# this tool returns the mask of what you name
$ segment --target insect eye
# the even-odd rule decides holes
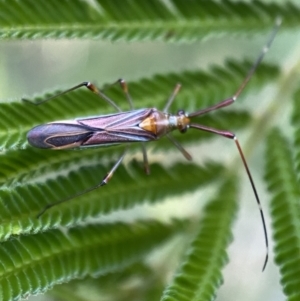
[[[188,126],[184,126],[184,127],[180,129],[180,133],[182,133],[182,134],[187,132],[188,128]]]

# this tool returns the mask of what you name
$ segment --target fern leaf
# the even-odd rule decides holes
[[[27,184],[11,189],[0,189],[1,209],[0,237],[6,239],[13,234],[19,234],[48,229],[60,225],[71,225],[84,220],[89,217],[109,213],[116,210],[131,208],[135,205],[147,202],[153,203],[162,200],[167,196],[176,195],[181,195],[185,192],[190,192],[218,178],[222,173],[222,168],[215,164],[210,164],[201,169],[193,164],[178,164],[172,168],[164,168],[159,165],[152,165],[152,175],[148,178],[137,164],[132,164],[128,170],[121,166],[114,177],[114,184],[105,186],[96,190],[50,210],[38,219],[37,215],[45,205],[58,201],[82,191],[99,182],[107,170],[100,163],[88,168],[83,168],[80,172],[71,174],[67,177],[63,177],[36,184]],[[185,174],[185,181],[182,181],[182,174]]]
[[[56,286],[53,290],[49,291],[48,295],[57,300],[62,300],[66,299],[73,300],[80,300],[86,298],[86,292],[91,292],[88,297],[90,301],[95,301],[99,300],[99,296],[104,296],[109,300],[120,301],[129,300],[133,301],[144,300],[159,300],[164,284],[162,280],[156,278],[156,274],[162,274],[145,263],[136,263],[120,271],[117,271],[113,273],[100,276],[96,278],[87,277],[84,279],[78,280],[74,280],[66,284]],[[127,286],[129,282],[131,285]]]
[[[216,294],[216,291],[222,282],[221,270],[227,261],[227,256],[225,250],[232,238],[231,228],[237,209],[236,184],[233,179],[224,183],[219,192],[218,196],[208,204],[204,210],[202,218],[199,227],[200,230],[189,249],[187,255],[180,268],[169,287],[167,287],[161,300],[166,301],[180,301],[209,300],[213,300]]]
[[[292,123],[294,127],[294,138],[295,154],[296,170],[298,175],[299,175],[300,169],[300,89],[299,89],[294,93],[293,110]]]
[[[274,230],[275,251],[275,261],[279,266],[281,274],[281,283],[283,287],[284,293],[288,296],[288,300],[298,300],[300,296],[300,282],[298,278],[300,262],[299,250],[300,240],[300,211],[299,202],[300,196],[299,183],[296,176],[295,169],[289,143],[286,138],[282,135],[279,129],[271,131],[267,141],[266,162],[266,178],[269,190],[272,194],[271,208],[272,222],[272,226]]]
[[[93,277],[119,270],[139,260],[152,249],[156,247],[182,228],[183,223],[176,222],[166,225],[156,222],[139,222],[132,224],[117,223],[109,225],[92,225],[70,229],[66,234],[59,230],[55,230],[14,239],[1,244],[0,249],[1,258],[0,281],[0,301],[18,300],[32,294],[37,294],[45,291],[57,284],[84,277],[88,275]]]
[[[54,0],[49,0],[40,5],[33,0],[2,0],[0,4],[1,19],[0,17],[0,37],[4,39],[29,38],[33,39],[40,38],[98,38],[110,40],[157,40],[188,41],[201,39],[209,34],[231,33],[260,30],[271,26],[275,18],[280,14],[285,20],[284,26],[293,26],[300,23],[297,17],[300,12],[300,8],[290,2],[288,7],[284,4],[266,4],[260,1],[255,1],[250,3],[231,1],[220,2],[214,1],[189,1],[187,6],[185,0],[174,0],[166,2],[159,0],[154,0],[146,3],[136,0],[117,1],[97,0],[92,6],[88,1],[72,0],[63,0],[58,2]]]

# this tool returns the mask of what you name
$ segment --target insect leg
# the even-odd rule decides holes
[[[101,182],[102,183],[100,183],[90,190],[89,191],[93,190],[101,186],[103,186],[107,184],[111,179],[114,173],[119,166],[123,160],[128,150],[129,146],[130,145],[128,145],[120,157],[111,169],[105,176]]]
[[[130,106],[130,109],[133,110],[134,108],[132,98],[129,92],[128,86],[126,81],[123,79],[119,79],[117,82],[119,83],[125,95]],[[147,175],[151,174],[150,173],[150,169],[148,161],[147,151],[146,148],[145,143],[142,143],[141,145],[143,157],[144,166],[144,170]]]
[[[144,166],[144,170],[147,175],[151,174],[150,173],[150,169],[148,161],[147,151],[144,143],[143,142],[141,146],[142,150],[143,158]]]
[[[105,176],[101,182],[91,187],[71,196],[56,202],[47,205],[37,214],[37,218],[38,218],[42,215],[49,209],[57,205],[68,201],[74,198],[76,198],[99,188],[102,186],[106,185],[111,179],[114,173],[121,163],[125,156],[128,150],[129,146],[130,145],[128,145],[120,157],[111,169]]]
[[[123,79],[119,79],[117,82],[119,83],[124,93],[129,104],[131,110],[135,109],[134,108],[132,98],[129,92],[127,82]]]
[[[171,134],[166,134],[166,136],[177,148],[183,155],[187,160],[191,161],[192,159],[192,157],[182,146]]]
[[[263,211],[259,197],[249,168],[245,158],[244,154],[237,138],[232,132],[228,131],[220,130],[198,124],[190,124],[190,128],[193,128],[212,133],[231,139],[233,139],[236,144],[238,150],[243,163],[245,169],[252,187],[258,207],[259,207],[261,218],[263,226],[264,238],[265,236],[266,254],[265,260],[262,271],[263,269],[263,272],[265,268],[268,261],[268,238],[265,220]]]
[[[163,112],[168,112],[169,108],[173,102],[175,98],[179,92],[181,88],[181,84],[177,83],[172,93],[168,99],[166,104],[163,110]]]
[[[33,105],[35,105],[37,106],[44,103],[49,101],[62,95],[66,94],[70,92],[78,89],[82,87],[86,87],[87,88],[91,91],[99,96],[112,106],[118,111],[121,112],[121,109],[117,106],[115,102],[107,96],[94,85],[92,83],[88,82],[83,82],[73,87],[63,91],[55,95],[45,99],[38,102],[34,102],[30,100],[22,98],[22,100]]]

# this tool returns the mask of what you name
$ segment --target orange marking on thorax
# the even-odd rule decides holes
[[[154,134],[157,134],[157,126],[155,118],[153,116],[149,116],[151,117],[148,117],[139,124],[139,127],[145,130]]]

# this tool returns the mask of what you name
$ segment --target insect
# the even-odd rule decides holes
[[[84,82],[77,85],[54,96],[36,103],[23,99],[33,105],[39,105],[56,97],[77,89],[81,87],[85,87],[99,96],[116,109],[118,112],[113,114],[69,120],[57,121],[37,126],[30,130],[27,135],[27,139],[32,146],[39,148],[59,150],[60,149],[79,148],[83,148],[91,146],[104,146],[124,143],[126,146],[122,154],[110,170],[104,177],[100,183],[65,199],[46,205],[38,215],[39,218],[45,211],[54,206],[89,192],[107,184],[111,179],[127,152],[130,143],[137,142],[141,142],[145,169],[149,174],[149,168],[146,149],[145,148],[145,142],[154,141],[166,136],[179,150],[183,154],[186,159],[191,160],[191,155],[169,134],[175,130],[179,130],[182,134],[191,128],[211,133],[234,140],[245,169],[252,187],[256,201],[259,207],[265,239],[266,251],[266,256],[263,268],[264,270],[268,260],[268,238],[265,220],[259,197],[247,163],[238,139],[233,133],[229,131],[216,129],[199,124],[192,121],[195,118],[210,112],[230,105],[235,102],[249,81],[271,45],[279,28],[281,21],[278,19],[269,39],[256,60],[242,83],[233,96],[221,101],[213,106],[190,113],[180,110],[174,115],[167,112],[173,102],[181,87],[180,83],[176,85],[163,110],[161,111],[155,108],[133,109],[133,103],[126,83],[123,79],[118,81],[122,88],[130,106],[130,111],[124,112],[109,98],[100,90],[96,86],[89,82]]]

